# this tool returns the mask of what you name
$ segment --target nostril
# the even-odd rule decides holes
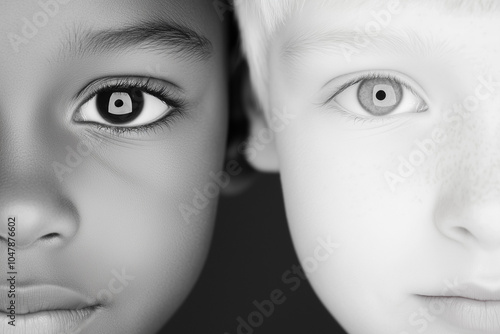
[[[35,243],[39,242],[39,243],[47,245],[55,245],[62,240],[63,235],[59,233],[49,233],[47,234],[46,234],[36,240]]]
[[[12,194],[6,195],[0,198],[1,205],[0,210],[3,216],[16,215],[16,228],[15,235],[16,247],[20,248],[37,247],[54,247],[66,244],[71,241],[76,234],[79,228],[79,215],[75,205],[71,200],[60,194],[57,186],[51,184],[40,186],[34,186],[39,180],[33,180],[33,184],[26,185],[24,184],[18,185],[12,190]],[[6,223],[0,222],[0,237],[6,238],[10,234],[9,227]]]
[[[472,235],[470,231],[466,228],[462,227],[458,226],[460,227],[454,227],[456,228],[452,231],[455,235],[456,240],[464,241],[472,237]]]
[[[48,234],[43,236],[39,239],[44,240],[51,239],[59,236],[59,234],[57,233],[50,233]]]

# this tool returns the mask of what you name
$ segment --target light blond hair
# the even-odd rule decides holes
[[[268,100],[267,90],[268,84],[268,53],[269,45],[276,31],[285,23],[287,18],[298,8],[301,7],[304,0],[234,0],[235,9],[241,34],[243,52],[247,59],[249,65],[251,82],[261,107],[265,108]]]

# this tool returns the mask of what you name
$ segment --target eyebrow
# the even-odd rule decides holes
[[[372,55],[372,52],[390,52],[399,54],[426,55],[432,53],[434,57],[452,52],[458,52],[457,47],[451,45],[448,41],[439,39],[433,35],[421,35],[411,30],[407,30],[387,28],[377,36],[371,36],[367,34],[357,32],[351,29],[334,29],[323,31],[314,31],[304,32],[290,39],[283,44],[280,51],[282,59],[286,62],[295,62],[303,58],[310,53],[324,53],[328,55],[337,54],[344,57],[346,52],[352,52],[352,58],[364,55]],[[370,42],[367,45],[362,43],[366,41]]]
[[[441,8],[453,12],[466,12],[476,14],[481,14],[491,12],[500,9],[499,2],[498,0],[420,0],[421,4],[436,6],[437,8]],[[353,9],[357,10],[360,6],[368,4],[380,6],[387,5],[387,0],[337,0],[336,5],[342,5],[349,9]],[[332,4],[327,0],[320,2],[316,3],[320,7],[326,4],[327,5]],[[400,0],[400,4],[411,3],[413,0]]]
[[[70,58],[81,58],[93,55],[114,52],[120,52],[139,49],[155,52],[162,54],[174,54],[181,57],[198,61],[204,61],[210,58],[213,52],[213,48],[212,44],[208,38],[187,27],[174,23],[159,21],[152,22],[140,22],[133,25],[123,27],[118,29],[102,30],[94,30],[87,28],[75,24],[68,32],[65,39],[61,41],[62,45],[59,51],[59,56],[58,61]]]
[[[341,47],[359,50],[359,43],[355,42],[356,34],[367,39],[371,42],[369,46],[361,48],[360,52],[367,51],[385,51],[389,48],[395,52],[408,51],[427,52],[431,51],[439,53],[456,51],[456,47],[451,47],[447,40],[437,41],[435,36],[421,36],[411,30],[397,30],[385,27],[378,35],[374,37],[364,33],[359,34],[352,29],[333,29],[325,31],[316,31],[302,32],[284,43],[280,51],[284,61],[298,59],[305,53],[313,51],[339,52]],[[450,13],[466,13],[480,16],[497,13],[500,9],[500,1],[496,0],[421,0],[422,4],[434,6],[446,10]],[[381,5],[386,4],[386,0],[338,0],[333,6],[345,6],[346,10],[359,11],[359,7],[367,3]],[[329,6],[334,2],[327,1],[316,1],[317,10]],[[400,0],[400,4],[416,4],[409,0]]]

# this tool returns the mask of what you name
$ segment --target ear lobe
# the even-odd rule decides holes
[[[229,186],[224,189],[223,193],[229,195],[238,193],[250,186],[258,175],[255,170],[263,172],[278,172],[278,162],[274,140],[274,133],[267,125],[264,112],[260,107],[250,84],[248,68],[246,62],[239,56],[235,61],[231,77],[230,94],[230,109],[228,141],[226,152],[226,162],[232,162],[241,167],[241,172],[236,176],[232,178]]]
[[[275,133],[268,126],[263,110],[256,106],[257,110],[248,110],[249,122],[249,137],[243,144],[243,152],[248,163],[255,169],[261,172],[265,172],[270,173],[279,171],[279,163],[275,141]],[[249,105],[258,106],[257,102]]]
[[[275,141],[275,134],[272,129],[268,126],[264,110],[262,109],[250,82],[250,76],[247,70],[244,75],[244,80],[241,86],[242,91],[241,93],[244,111],[249,123],[248,138],[240,145],[239,150],[243,154],[250,165],[255,169],[261,172],[279,172],[279,165]]]

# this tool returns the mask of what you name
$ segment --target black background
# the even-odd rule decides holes
[[[294,284],[285,284],[282,280],[283,273],[300,263],[294,251],[286,221],[279,177],[275,174],[259,175],[251,187],[239,195],[231,196],[224,196],[220,199],[218,213],[212,246],[204,269],[193,291],[184,304],[160,333],[225,334],[237,334],[237,317],[247,318],[251,312],[256,311],[256,307],[251,303],[255,300],[260,301],[269,298],[271,291],[281,289],[286,299],[281,305],[277,305],[272,315],[264,318],[263,323],[251,332],[242,331],[246,334],[285,333],[289,334],[300,333],[327,333],[332,334],[344,332],[315,295],[307,280],[301,280],[301,286],[294,291],[289,288]]]
[[[278,174],[256,174],[250,166],[237,159],[248,173],[246,180],[254,178],[250,185],[238,195],[220,197],[214,234],[210,251],[203,272],[189,297],[160,333],[165,334],[264,334],[268,333],[277,334],[346,334],[341,328],[319,300],[306,279],[300,279],[300,286],[294,291],[290,290],[293,285],[282,280],[283,273],[300,264],[292,244],[286,220],[280,180]],[[253,102],[244,94],[247,77],[246,65],[243,60],[240,65],[232,68],[233,73],[229,88],[231,101],[230,106],[229,147],[235,147],[248,137],[248,123],[245,110]],[[277,289],[281,290],[286,299],[282,304],[276,305],[273,314],[264,318],[260,326],[238,332],[238,317],[247,320],[249,315],[258,309],[252,303],[270,299],[271,292]],[[237,28],[232,11],[224,12],[230,47],[238,65],[240,43]],[[228,153],[227,161],[239,156]],[[228,152],[235,152],[228,148]]]

